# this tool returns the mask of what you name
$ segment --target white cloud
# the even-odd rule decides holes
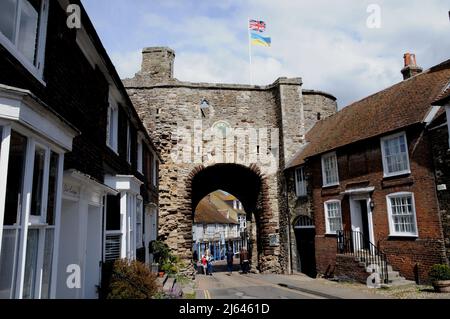
[[[140,69],[142,58],[142,54],[140,50],[138,51],[114,52],[110,56],[111,59],[116,68],[116,69],[119,74],[121,78],[130,78],[134,76]]]
[[[244,3],[225,1],[219,6],[216,2],[202,1],[198,11],[190,1],[169,1],[170,10],[141,12],[135,19],[142,30],[138,45],[133,42],[132,51],[125,42],[122,47],[111,54],[121,77],[129,77],[139,70],[141,58],[140,51],[141,47],[168,45],[176,50],[175,76],[184,81],[207,82],[249,83],[248,49],[245,25],[246,17],[263,18],[268,24],[267,34],[272,37],[273,46],[269,49],[253,47],[253,76],[255,84],[269,84],[281,76],[302,77],[306,88],[324,90],[338,97],[339,104],[343,106],[393,84],[401,80],[402,56],[407,50],[416,53],[419,64],[427,68],[449,58],[450,44],[448,37],[450,26],[448,19],[448,4],[447,0],[397,2],[384,0],[353,0],[333,1],[251,0]],[[378,29],[367,29],[367,5],[377,3],[381,8],[382,27]],[[240,9],[231,14],[232,7],[238,5]]]

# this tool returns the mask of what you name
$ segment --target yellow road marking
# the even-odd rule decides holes
[[[205,299],[211,299],[211,296],[208,290],[204,290]]]

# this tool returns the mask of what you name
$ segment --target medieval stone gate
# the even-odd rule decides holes
[[[301,147],[307,132],[318,119],[327,117],[336,111],[335,98],[327,93],[303,89],[301,78],[280,78],[269,86],[259,86],[181,82],[173,78],[173,73],[175,54],[170,48],[155,48],[143,49],[142,69],[133,78],[124,80],[124,84],[140,116],[160,151],[164,162],[160,168],[160,196],[159,203],[160,213],[159,236],[183,258],[190,259],[192,255],[192,233],[193,211],[202,198],[215,190],[222,189],[236,196],[243,204],[249,218],[254,215],[257,227],[258,267],[261,272],[289,272],[289,255],[288,234],[292,220],[287,209],[283,170],[286,165]]]

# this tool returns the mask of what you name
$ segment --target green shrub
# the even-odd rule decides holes
[[[150,271],[146,265],[137,261],[117,260],[114,264],[111,281],[108,294],[106,299],[152,299],[158,294],[159,289],[156,275],[150,272]]]
[[[182,263],[179,257],[174,255],[170,253],[166,259],[162,261],[161,268],[161,270],[170,275],[177,274],[185,267],[184,263]]]
[[[170,249],[167,244],[161,241],[153,241],[151,245],[153,255],[155,263],[159,263],[161,265],[166,260],[170,257],[171,253],[170,254]]]
[[[434,265],[431,269],[429,273],[429,277],[431,281],[439,281],[450,280],[450,268],[448,265],[442,264],[437,264],[439,265]]]

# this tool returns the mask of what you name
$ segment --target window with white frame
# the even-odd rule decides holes
[[[56,208],[61,194],[58,194],[58,186],[62,178],[62,158],[60,153],[26,133],[9,127],[8,132],[4,132],[2,139],[9,138],[8,149],[2,151],[8,151],[8,161],[6,177],[6,191],[1,240],[0,273],[0,298],[46,299],[50,297],[50,293],[55,239]]]
[[[383,163],[384,175],[387,177],[399,175],[406,174],[410,173],[410,168],[406,135],[402,132],[397,134],[385,137],[381,139],[381,147],[382,151]]]
[[[413,193],[396,193],[387,196],[388,213],[389,217],[390,235],[393,236],[417,236],[418,232],[414,199]]]
[[[131,130],[130,123],[131,122],[127,121],[127,155],[126,153],[127,159],[127,161],[130,165],[131,163]]]
[[[327,154],[326,154],[322,156],[322,166],[323,186],[325,187],[330,186],[334,186],[339,184],[339,176],[338,169],[337,156],[335,152]]]
[[[341,206],[341,202],[338,200],[332,200],[324,203],[325,209],[326,229],[326,233],[334,235],[338,232],[336,231],[342,230],[342,221]]]
[[[304,173],[304,169],[302,166],[301,168],[297,168],[295,171],[295,181],[296,193],[297,197],[303,197],[307,195],[306,181]]]
[[[137,147],[137,168],[138,172],[143,173],[143,148],[142,139],[140,138],[138,138]]]
[[[44,55],[48,10],[48,0],[0,0],[0,43],[7,49],[33,74],[39,78],[42,78],[42,74],[44,61]]]
[[[136,248],[138,249],[143,247],[143,203],[142,199],[138,198],[137,200],[136,215]]]
[[[113,151],[117,153],[118,149],[118,106],[112,97],[110,95],[109,104],[107,118],[108,119],[107,124],[107,144]]]

